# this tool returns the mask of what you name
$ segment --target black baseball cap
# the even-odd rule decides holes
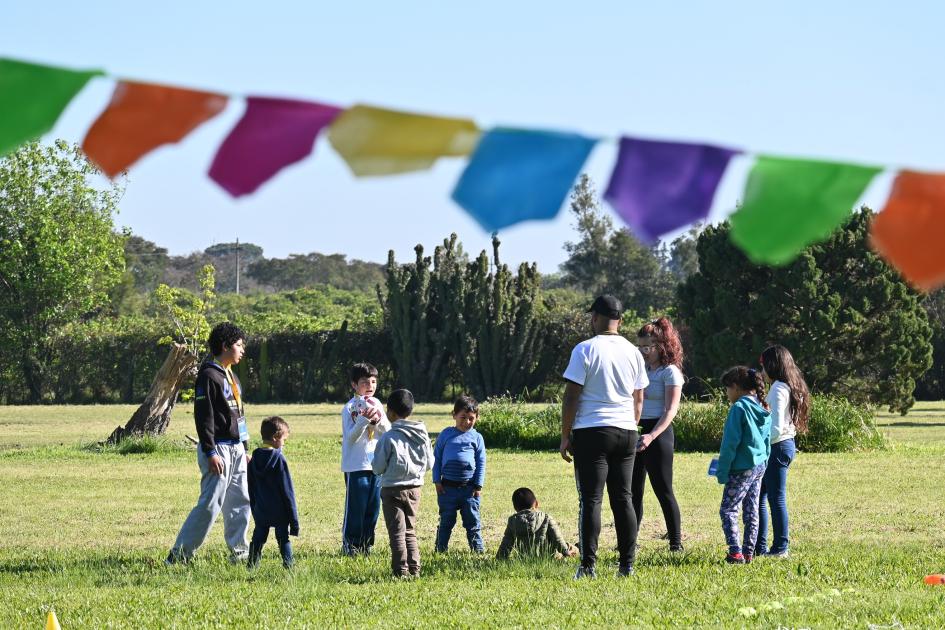
[[[613,319],[620,319],[623,308],[621,302],[615,297],[611,295],[601,295],[595,299],[593,303],[587,312],[589,313],[593,312]]]

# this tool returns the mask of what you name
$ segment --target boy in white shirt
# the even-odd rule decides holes
[[[351,367],[350,380],[356,395],[342,408],[342,449],[341,468],[345,476],[346,494],[342,533],[342,550],[345,555],[369,554],[375,539],[375,529],[380,510],[380,482],[371,467],[378,438],[391,427],[380,402],[375,396],[378,372],[374,366],[367,363],[358,363]]]

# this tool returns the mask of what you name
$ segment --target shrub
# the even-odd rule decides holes
[[[489,398],[480,407],[480,413],[476,428],[483,436],[488,447],[508,448],[530,450],[554,450],[560,445],[560,404],[553,404],[537,409],[521,400],[506,396]]]
[[[477,429],[483,434],[488,446],[532,450],[552,450],[558,447],[560,440],[560,402],[539,408],[507,396],[487,400],[481,407]],[[869,450],[883,448],[886,443],[884,436],[876,429],[872,408],[855,404],[841,397],[818,395],[813,398],[808,432],[797,437],[798,449],[808,452],[843,452]],[[684,401],[673,424],[676,452],[717,452],[720,446],[723,428],[730,404],[719,391],[715,397],[706,402]]]

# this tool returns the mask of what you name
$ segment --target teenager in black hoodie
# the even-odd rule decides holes
[[[299,536],[299,520],[293,485],[287,462],[282,453],[281,449],[289,435],[289,427],[282,418],[275,416],[264,419],[261,426],[261,436],[266,446],[255,449],[249,467],[249,478],[250,500],[255,526],[249,550],[249,566],[254,568],[258,563],[270,528],[274,528],[284,566],[289,569],[293,564],[293,555],[289,536]]]

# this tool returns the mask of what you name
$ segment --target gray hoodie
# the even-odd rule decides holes
[[[432,470],[434,459],[433,452],[428,432],[423,422],[406,419],[400,419],[393,422],[390,429],[379,438],[375,450],[372,464],[373,472],[381,477],[381,487],[414,487],[423,485],[425,471]]]

